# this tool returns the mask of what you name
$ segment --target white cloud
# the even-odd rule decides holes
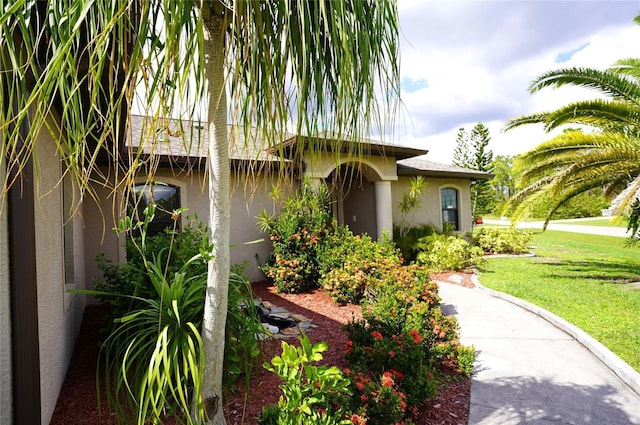
[[[399,141],[430,150],[428,159],[447,163],[451,160],[458,128],[472,126],[479,121],[490,127],[492,140],[489,146],[496,155],[518,154],[549,138],[541,129],[531,126],[504,133],[500,131],[508,119],[522,115],[556,108],[573,100],[593,97],[594,93],[568,87],[557,90],[547,89],[533,95],[528,94],[529,83],[537,76],[544,72],[565,67],[581,66],[604,68],[625,57],[637,57],[637,41],[640,36],[640,28],[631,21],[640,11],[640,2],[635,1],[433,1],[399,0],[401,32],[404,39],[401,48],[402,82],[425,82],[421,85],[413,84],[402,95],[409,122],[404,133],[399,134]],[[565,62],[559,63],[555,60],[563,53],[572,53]]]

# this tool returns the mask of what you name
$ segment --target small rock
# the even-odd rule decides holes
[[[291,313],[287,310],[285,308],[276,306],[273,306],[269,308],[272,315],[282,313],[287,313],[290,315]]]
[[[302,331],[303,331],[311,327],[312,325],[313,324],[309,321],[302,321],[298,324],[298,328]]]
[[[276,306],[272,303],[268,301],[264,301],[263,300],[262,305],[265,307],[269,309],[270,309]]]
[[[273,309],[269,315],[269,317],[280,319],[288,319],[292,317],[291,314],[291,313],[284,311],[286,312],[274,312]]]
[[[297,313],[293,313],[292,315],[291,313],[291,318],[299,322],[306,322],[311,320],[307,318],[303,315]]]
[[[450,276],[448,280],[449,280],[457,284],[460,284],[464,282],[464,277],[460,275],[456,274],[454,274]]]
[[[268,331],[275,334],[279,332],[279,328],[270,324],[266,323],[262,323],[263,327]]]
[[[293,327],[291,328],[285,328],[280,330],[280,333],[287,336],[292,336],[299,335],[299,331],[297,328]]]

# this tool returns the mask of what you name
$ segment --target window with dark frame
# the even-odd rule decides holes
[[[456,231],[460,230],[459,229],[458,198],[458,190],[451,188],[443,188],[441,191],[442,219],[443,223],[443,230],[447,227],[449,227]]]
[[[135,220],[143,221],[144,217],[144,211],[149,205],[156,204],[156,210],[152,222],[148,224],[147,231],[147,236],[153,236],[162,232],[166,229],[173,229],[174,224],[180,229],[180,222],[175,223],[172,216],[174,211],[179,209],[181,205],[180,194],[180,188],[172,185],[160,182],[155,183],[134,185],[133,198],[130,205],[130,212]]]

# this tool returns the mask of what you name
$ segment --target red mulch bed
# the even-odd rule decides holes
[[[96,366],[100,334],[99,330],[103,323],[103,318],[107,310],[104,306],[87,306],[84,318],[69,370],[58,399],[51,425],[95,425],[109,422],[105,417],[101,422],[96,395]],[[256,296],[285,308],[294,313],[300,313],[310,318],[315,326],[306,332],[312,342],[327,341],[330,349],[324,355],[323,363],[343,367],[347,366],[342,356],[347,340],[340,327],[361,314],[357,305],[338,306],[322,290],[306,294],[278,294],[266,282],[253,284]],[[450,379],[453,372],[445,370],[441,382],[439,395],[425,402],[417,412],[414,418],[415,425],[459,425],[468,423],[471,378]],[[280,393],[278,377],[258,366],[247,392],[242,389],[224,403],[228,425],[254,425],[263,406],[277,402]],[[435,280],[473,286],[469,273],[445,273],[433,276]],[[280,352],[280,341],[264,341],[263,346],[267,361]],[[297,342],[296,338],[289,338],[288,343]],[[458,275],[451,280],[451,275]]]

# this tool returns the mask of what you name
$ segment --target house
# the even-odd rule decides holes
[[[231,259],[234,264],[246,261],[248,277],[255,281],[265,279],[260,269],[270,254],[271,247],[266,234],[261,234],[256,225],[256,218],[263,209],[272,214],[277,213],[278,205],[269,194],[275,186],[290,193],[304,177],[329,184],[334,199],[333,211],[340,224],[348,225],[355,234],[367,233],[374,238],[381,238],[385,232],[391,237],[393,225],[404,219],[408,225],[432,224],[439,228],[449,225],[462,234],[471,230],[473,219],[471,211],[470,188],[473,181],[490,178],[491,174],[424,160],[427,150],[391,144],[369,139],[360,140],[356,143],[343,140],[336,140],[325,134],[312,138],[287,133],[283,142],[269,147],[265,146],[254,133],[245,134],[239,127],[229,125],[228,129],[230,158],[232,170]],[[140,116],[131,116],[130,150],[145,156],[154,154],[159,164],[154,183],[163,187],[164,192],[171,191],[174,198],[173,208],[186,207],[204,221],[208,216],[208,200],[205,185],[205,170],[206,147],[207,127],[200,122],[167,120],[155,124],[156,130],[150,131],[150,121]],[[421,200],[421,208],[403,217],[399,205],[414,176],[423,176],[427,184]],[[124,260],[122,249],[118,248],[118,252],[103,250],[108,258]],[[99,273],[94,265],[87,265],[88,277]],[[154,143],[146,143],[140,149],[139,141],[154,137]],[[107,243],[111,249],[120,246],[116,240]],[[148,184],[144,175],[137,180],[140,185]],[[106,235],[105,240],[113,239],[115,235]],[[262,242],[246,244],[263,238]]]
[[[3,195],[0,212],[0,424],[49,423],[67,370],[86,304],[92,300],[67,290],[92,288],[92,277],[100,275],[95,258],[100,252],[113,261],[125,261],[123,238],[110,230],[126,207],[125,197],[110,185],[94,184],[95,195],[77,206],[77,189],[71,179],[67,178],[50,134],[42,130],[36,142],[34,159],[22,172],[22,179]],[[432,223],[439,227],[449,223],[462,233],[471,229],[470,185],[474,180],[488,178],[486,173],[434,163],[421,159],[428,151],[369,140],[346,143],[324,135],[317,138],[289,135],[278,145],[265,149],[252,134],[245,141],[243,130],[229,126],[233,192],[231,220],[232,263],[247,262],[247,272],[252,281],[265,279],[259,267],[266,262],[271,249],[268,239],[256,227],[256,217],[263,209],[276,214],[279,207],[269,194],[273,187],[282,187],[285,194],[291,192],[303,177],[327,182],[333,190],[335,216],[356,233],[367,233],[380,239],[385,231],[391,234],[393,224],[401,217],[398,205],[413,176],[424,176],[427,182],[421,208],[405,217],[409,224]],[[204,146],[185,149],[169,123],[165,131],[145,132],[145,118],[133,116],[129,130],[133,141],[152,133],[158,143],[145,146],[140,153],[145,157],[155,148],[159,167],[151,184],[142,174],[137,182],[142,187],[154,184],[156,200],[173,208],[184,205],[205,221],[208,215],[208,201],[205,185]],[[188,133],[189,140],[202,140],[207,129],[197,122],[181,122],[179,128]],[[106,160],[101,166],[105,176],[115,174]],[[132,152],[139,152],[138,146],[131,145]],[[265,239],[259,243],[244,244],[258,239]],[[308,149],[310,143],[317,144],[315,149]]]

